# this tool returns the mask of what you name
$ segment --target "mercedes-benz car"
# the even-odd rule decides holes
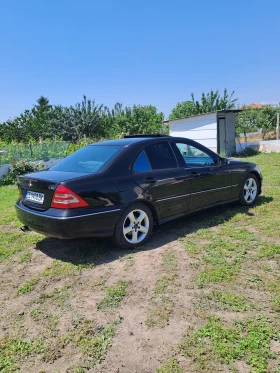
[[[146,244],[155,228],[168,221],[207,208],[236,201],[244,205],[251,206],[255,203],[262,189],[262,177],[260,169],[253,163],[226,159],[198,143],[189,139],[159,135],[139,135],[117,140],[105,141],[86,146],[66,157],[48,170],[27,174],[19,177],[18,184],[20,196],[15,205],[18,218],[24,225],[23,230],[30,229],[48,236],[63,238],[69,238],[103,236],[112,236],[120,247],[131,248]]]

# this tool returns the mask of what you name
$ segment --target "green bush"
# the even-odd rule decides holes
[[[83,140],[83,142],[79,142],[75,144],[71,143],[68,146],[66,152],[66,156],[70,155],[71,154],[77,150],[85,146],[86,146],[86,145]]]
[[[0,185],[11,185],[16,183],[18,175],[19,176],[28,173],[38,171],[44,166],[40,164],[36,165],[32,163],[26,163],[23,161],[19,161],[21,162],[13,162],[11,167],[8,172],[0,181]]]
[[[67,156],[71,154],[77,150],[78,150],[81,148],[90,144],[93,144],[97,142],[106,140],[107,139],[100,138],[99,140],[95,139],[87,138],[86,140],[84,139],[80,140],[76,143],[69,143],[65,152],[65,156]]]
[[[6,144],[0,141],[0,150],[4,151],[4,155],[0,155],[0,164],[6,164],[11,163],[12,160],[17,162],[23,160],[26,162],[41,160],[45,160],[46,161],[52,158],[61,158],[65,157],[69,142],[62,141],[54,142],[49,142],[45,141],[41,143],[31,143],[27,144],[21,143],[16,143]]]

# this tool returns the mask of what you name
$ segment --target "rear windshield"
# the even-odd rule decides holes
[[[94,173],[101,169],[104,166],[120,152],[121,147],[117,146],[96,146],[87,146],[73,153],[62,160],[54,166],[49,169],[55,171],[77,172],[86,173]]]

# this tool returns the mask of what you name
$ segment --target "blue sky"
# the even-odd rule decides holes
[[[199,98],[202,91],[227,88],[235,91],[241,103],[260,102],[278,103],[280,99],[280,34],[279,23],[280,1],[238,0],[233,1],[209,0],[192,1],[186,0],[161,1],[157,0],[85,0],[81,1],[67,0],[12,0],[0,0],[0,122],[31,108],[40,95],[47,96],[52,104],[71,105],[81,100],[83,94],[110,107],[117,101],[127,104],[152,104],[168,115],[177,102],[189,99],[191,91]]]

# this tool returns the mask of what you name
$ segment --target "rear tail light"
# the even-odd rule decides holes
[[[51,204],[52,209],[53,208],[66,209],[84,207],[89,206],[88,203],[68,188],[62,185],[59,185],[56,189],[53,196]]]

